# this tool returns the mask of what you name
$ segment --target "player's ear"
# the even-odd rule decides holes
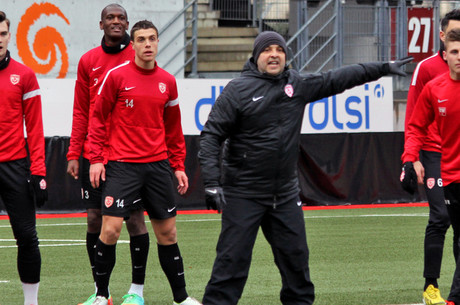
[[[445,51],[443,51],[443,58],[446,62],[447,60],[447,52]]]

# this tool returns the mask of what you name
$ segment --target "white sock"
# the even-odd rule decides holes
[[[139,296],[143,298],[143,293],[144,285],[136,284],[132,283],[130,288],[128,292],[128,294],[133,294],[133,293],[138,295]]]
[[[22,283],[24,296],[24,305],[38,305],[38,295],[39,283],[31,283],[33,284],[27,283]]]

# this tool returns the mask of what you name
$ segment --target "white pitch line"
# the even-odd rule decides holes
[[[61,239],[63,240],[57,239],[39,239],[40,242],[62,242],[64,243],[52,244],[40,244],[39,247],[52,247],[71,246],[85,246],[87,241],[83,240],[71,240]],[[0,246],[0,249],[9,248],[17,248],[17,246],[15,245],[10,245],[8,246]],[[0,242],[15,242],[15,239],[0,239]],[[129,241],[125,240],[120,240],[119,239],[118,244],[129,244]]]
[[[413,214],[376,214],[354,215],[335,215],[313,216],[304,216],[305,219],[316,219],[320,218],[324,219],[331,218],[331,219],[336,218],[350,218],[373,217],[427,217],[429,213],[415,213]],[[66,226],[86,226],[86,223],[58,223],[52,224],[37,224],[37,227],[45,227]],[[179,220],[175,221],[178,223],[195,222],[208,222],[221,221],[221,218],[215,218],[213,219],[199,219]],[[0,228],[10,228],[10,225],[0,225]],[[150,222],[148,219],[146,223]]]

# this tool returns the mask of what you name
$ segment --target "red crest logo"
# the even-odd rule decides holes
[[[39,184],[40,185],[40,189],[45,190],[47,186],[47,184],[45,180],[46,179],[42,179]]]
[[[10,80],[13,85],[14,85],[18,84],[20,80],[20,76],[15,74],[11,74],[10,76]]]
[[[161,93],[164,93],[166,90],[166,84],[162,83],[159,83],[159,89]]]
[[[294,90],[292,85],[291,84],[287,84],[284,88],[284,90],[287,96],[288,95],[290,97],[292,97],[294,93]]]
[[[426,184],[427,182],[427,186],[430,190],[431,189],[435,186],[435,179],[433,178],[428,178]]]
[[[112,206],[114,201],[114,198],[110,196],[106,196],[105,201],[105,203],[104,201],[106,207],[108,208]]]

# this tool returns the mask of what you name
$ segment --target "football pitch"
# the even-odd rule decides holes
[[[420,304],[423,285],[423,242],[428,213],[428,206],[316,210],[304,210],[310,255],[311,276],[316,288],[316,305],[345,305]],[[84,217],[36,219],[42,257],[42,269],[39,297],[40,305],[75,305],[85,300],[94,290],[85,244],[86,221]],[[206,284],[209,279],[215,254],[215,248],[220,229],[220,214],[178,214],[177,222],[179,245],[183,256],[188,293],[201,301]],[[253,253],[253,258],[248,280],[239,305],[251,305],[281,304],[279,296],[281,280],[269,246],[260,231]],[[0,220],[0,305],[23,305],[22,289],[16,270],[16,247],[8,220]],[[151,242],[144,293],[145,305],[172,305],[172,295],[167,281],[158,262],[155,238],[149,221],[149,230]],[[111,277],[110,288],[115,304],[120,304],[131,283],[131,266],[127,231],[124,226],[117,248],[117,262]],[[440,282],[441,295],[447,299],[455,266],[452,251],[452,233],[450,228],[446,240]]]

